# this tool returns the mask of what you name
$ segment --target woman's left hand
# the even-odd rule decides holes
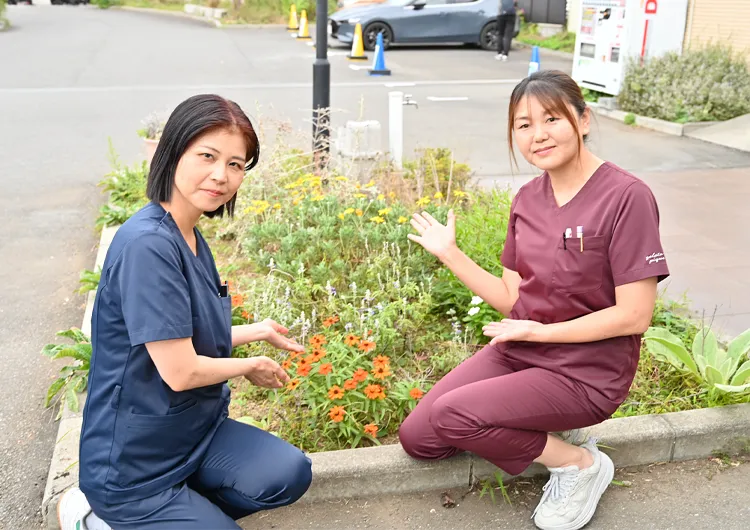
[[[304,352],[304,347],[292,339],[285,337],[289,330],[271,319],[266,319],[256,325],[262,334],[262,340],[279,349],[297,352]]]
[[[490,346],[500,342],[529,341],[534,341],[535,335],[544,325],[538,322],[527,320],[523,320],[503,319],[502,321],[489,323],[483,327],[483,335],[493,338],[490,343]]]

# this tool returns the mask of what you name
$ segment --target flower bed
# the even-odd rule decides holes
[[[230,382],[233,392],[231,416],[269,430],[310,452],[393,442],[399,424],[437,380],[488,342],[480,327],[503,317],[455,279],[439,262],[405,237],[411,230],[408,219],[412,212],[424,209],[443,222],[450,207],[457,211],[458,245],[483,267],[498,276],[503,271],[499,259],[504,241],[511,197],[507,192],[468,189],[469,168],[454,162],[448,150],[427,150],[422,159],[408,164],[405,175],[394,175],[386,168],[374,170],[371,182],[359,184],[339,175],[310,175],[311,157],[294,152],[276,154],[248,177],[240,191],[234,219],[202,219],[199,226],[213,250],[221,276],[231,282],[234,325],[271,318],[288,327],[292,336],[307,347],[304,354],[280,352],[261,342],[235,348],[235,356],[266,355],[276,359],[289,373],[292,381],[282,390],[260,389],[239,378]],[[750,401],[748,392],[726,392],[707,382],[705,371],[688,370],[658,349],[644,349],[630,396],[614,416],[625,416],[708,407]],[[145,163],[128,168],[117,163],[103,185],[110,193],[110,204],[103,208],[98,224],[120,224],[145,203]],[[693,344],[700,328],[682,314],[682,306],[659,301],[652,325],[672,333],[686,344]],[[56,394],[70,398],[69,387],[56,381],[50,402]],[[95,273],[86,271],[81,280],[95,286]],[[84,389],[79,377],[71,384],[76,392]],[[66,351],[47,347],[46,353]]]

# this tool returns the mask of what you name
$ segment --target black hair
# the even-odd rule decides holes
[[[249,119],[237,103],[214,94],[203,94],[191,97],[179,104],[171,114],[165,126],[152,159],[147,184],[147,197],[153,202],[167,202],[171,200],[177,166],[181,158],[193,141],[207,132],[218,129],[236,130],[243,135],[247,147],[245,171],[249,171],[257,164],[260,153],[260,144],[256,133]],[[208,217],[223,216],[225,208],[229,216],[233,216],[236,199],[236,194],[225,204],[211,212],[203,212]]]

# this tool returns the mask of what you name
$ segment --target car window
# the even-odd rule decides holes
[[[437,5],[445,5],[449,3],[449,0],[424,0],[426,4],[430,6]]]
[[[479,0],[450,0],[450,3],[453,4],[459,4],[474,3],[478,1]]]

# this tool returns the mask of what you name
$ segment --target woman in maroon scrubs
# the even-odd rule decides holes
[[[512,202],[507,238],[502,254],[503,274],[499,279],[479,267],[455,245],[455,215],[450,211],[445,226],[426,213],[415,214],[411,222],[418,235],[408,236],[441,260],[469,289],[509,318],[485,326],[484,334],[493,338],[490,344],[440,380],[406,419],[399,432],[405,452],[418,459],[442,459],[466,450],[475,453],[515,476],[536,461],[550,469],[550,478],[534,514],[534,523],[541,529],[575,530],[588,523],[614,474],[613,462],[590,441],[576,447],[551,434],[594,425],[610,417],[627,396],[638,364],[641,336],[651,322],[658,282],[669,275],[660,240],[658,207],[650,190],[640,179],[591,153],[584,145],[590,126],[590,112],[575,81],[561,71],[540,71],[523,80],[513,91],[509,107],[508,139],[512,155],[513,139],[526,160],[544,172],[522,187]]]

